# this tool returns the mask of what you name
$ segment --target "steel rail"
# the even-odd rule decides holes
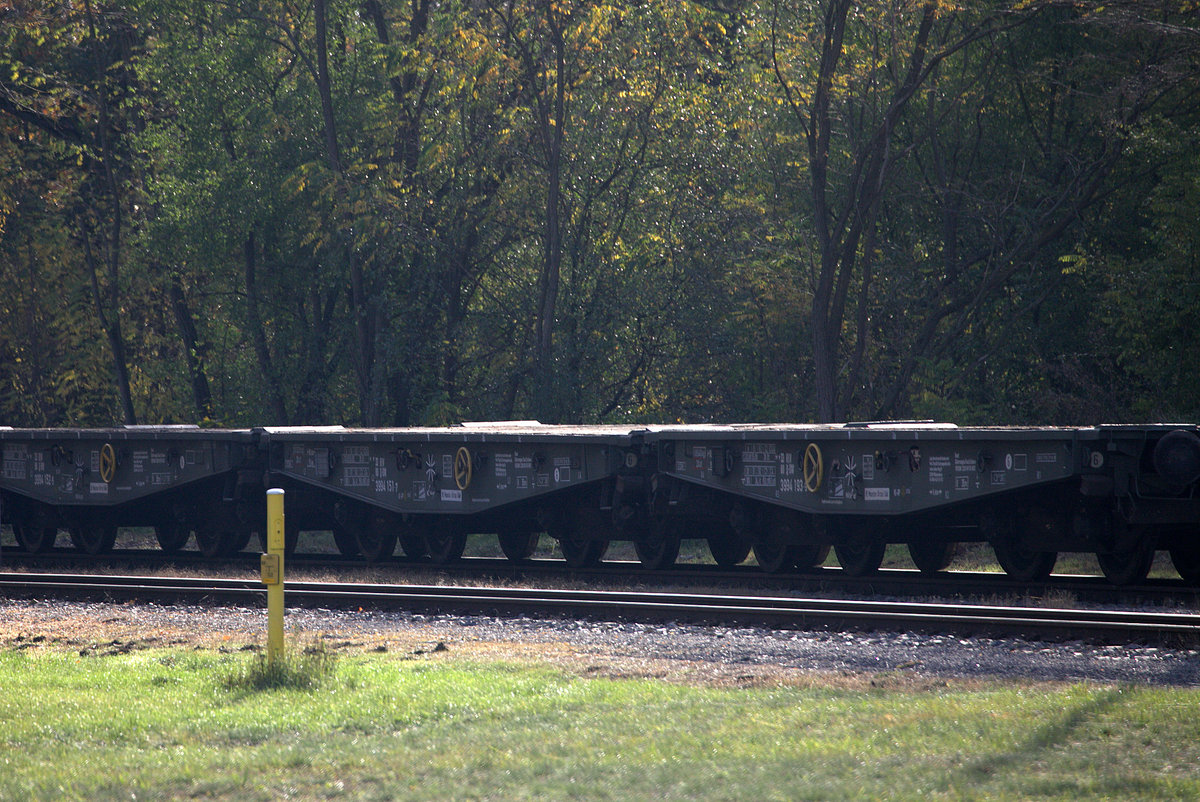
[[[636,583],[640,586],[697,586],[752,589],[760,592],[829,593],[907,597],[1040,597],[1053,592],[1067,592],[1077,602],[1100,605],[1200,606],[1200,589],[1176,579],[1149,579],[1136,585],[1116,586],[1099,576],[1055,574],[1045,580],[1033,582],[1016,580],[1000,572],[953,570],[931,575],[905,568],[886,568],[868,576],[850,576],[838,568],[823,567],[804,572],[766,573],[752,566],[721,567],[708,564],[683,564],[668,570],[651,571],[632,561],[606,561],[592,568],[567,569],[560,559],[535,558],[518,564],[501,558],[468,557],[449,565],[398,558],[377,564],[333,555],[296,555],[288,557],[289,569],[367,570],[393,573],[399,582],[414,574],[425,577],[435,574],[450,581],[508,581],[535,583],[562,576],[610,584]],[[258,564],[259,554],[247,552],[223,558],[205,558],[191,551],[165,555],[157,551],[113,551],[100,564],[95,557],[65,550],[35,555],[7,555],[7,565],[48,572],[87,571],[99,565],[112,565],[125,572],[151,571],[166,565],[182,570],[204,568],[239,571]]]
[[[1169,639],[1175,642],[1200,643],[1200,614],[983,605],[652,592],[342,583],[290,582],[285,586],[288,606],[454,611],[490,614],[546,613],[613,620],[714,622],[805,628],[900,629],[1081,638],[1120,642]],[[212,603],[262,604],[266,589],[257,580],[143,576],[4,573],[0,575],[0,594],[7,597],[196,600]]]

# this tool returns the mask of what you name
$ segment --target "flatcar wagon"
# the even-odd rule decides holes
[[[1195,426],[1146,425],[1057,428],[962,428],[942,423],[870,423],[818,426],[761,425],[654,428],[646,434],[657,464],[645,520],[669,559],[675,532],[687,532],[698,509],[707,522],[723,522],[708,536],[722,544],[712,550],[718,562],[739,559],[748,545],[766,570],[806,569],[821,562],[832,546],[843,569],[858,575],[878,570],[887,543],[906,543],[916,565],[925,572],[944,569],[955,542],[989,541],[1006,573],[1029,581],[1050,575],[1059,551],[1094,552],[1106,576],[1119,585],[1145,578],[1156,549],[1168,549],[1179,573],[1192,584],[1200,580],[1200,440]]]
[[[30,552],[43,552],[54,546],[59,530],[66,529],[75,548],[91,554],[101,554],[112,548],[118,527],[153,527],[161,549],[170,552],[180,550],[194,530],[200,550],[213,555],[245,546],[260,510],[262,470],[251,430],[213,430],[190,426],[136,426],[96,429],[0,429],[0,448],[3,458],[0,504],[4,522],[10,523],[19,546]]]
[[[548,426],[532,422],[505,422],[419,429],[267,428],[261,434],[272,483],[302,491],[289,495],[289,540],[294,543],[300,529],[331,529],[341,552],[378,560],[392,555],[398,540],[405,554],[444,563],[461,557],[469,533],[496,533],[502,551],[515,562],[531,556],[541,531],[556,537],[568,564],[577,567],[599,560],[608,538],[603,536],[604,498],[616,479],[628,471],[634,427],[606,426]]]
[[[163,549],[178,549],[192,530],[206,555],[241,549],[263,521],[261,496],[267,485],[288,488],[288,548],[294,548],[304,530],[331,530],[341,552],[377,561],[391,557],[398,543],[407,555],[447,563],[461,556],[468,533],[493,533],[509,559],[527,560],[542,531],[557,540],[570,567],[597,563],[612,540],[631,541],[643,565],[661,569],[674,563],[682,540],[703,539],[719,565],[739,564],[751,554],[767,572],[806,571],[822,563],[832,548],[845,572],[861,575],[877,571],[887,544],[905,544],[921,571],[940,571],[959,541],[990,542],[1004,571],[1027,581],[1046,577],[1061,551],[1094,552],[1107,578],[1120,585],[1144,579],[1156,550],[1167,550],[1184,580],[1200,585],[1200,432],[1195,424],[1110,425],[1089,427],[968,427],[922,422],[803,425],[557,426],[528,422],[495,422],[440,428],[350,429],[334,426],[217,430],[177,427],[71,430],[0,429],[4,463],[0,512],[25,550],[47,549],[61,527],[84,552],[105,552],[119,526],[153,526]]]

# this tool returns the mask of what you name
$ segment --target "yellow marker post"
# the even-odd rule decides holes
[[[284,490],[274,488],[267,490],[267,552],[261,556],[262,582],[267,585],[268,607],[268,661],[273,662],[284,655],[284,630],[283,626],[284,604],[284,555],[285,549]]]

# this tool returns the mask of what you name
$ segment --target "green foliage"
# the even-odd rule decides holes
[[[1200,161],[1196,160],[1193,137],[1182,136],[1175,142],[1192,146],[1172,161],[1172,170],[1137,203],[1139,225],[1132,241],[1142,244],[1138,249],[1102,250],[1081,261],[1080,272],[1095,289],[1096,305],[1089,319],[1099,362],[1105,367],[1126,419],[1186,420],[1200,415],[1200,377],[1194,367],[1196,347],[1200,340],[1200,240],[1191,211],[1200,200]]]
[[[833,405],[840,418],[948,417],[965,422],[1061,422],[1196,416],[1196,258],[1198,61],[1193,11],[1140,0],[1131,8],[979,3],[947,5],[628,2],[624,1],[325,3],[327,72],[320,71],[314,5],[152,0],[66,7],[30,0],[0,11],[0,410],[6,425],[109,424],[133,415],[142,422],[410,424],[537,416],[556,421],[818,419]],[[842,20],[837,60],[820,60],[831,21]]]

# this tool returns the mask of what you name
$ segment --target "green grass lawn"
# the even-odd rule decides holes
[[[413,660],[391,654],[342,656],[313,690],[255,690],[238,679],[255,656],[204,651],[147,651],[101,656],[33,649],[0,652],[0,799],[601,799],[1156,799],[1200,798],[1200,690],[970,682],[908,688],[830,683],[795,687],[728,688],[585,676],[534,665],[441,658]]]

